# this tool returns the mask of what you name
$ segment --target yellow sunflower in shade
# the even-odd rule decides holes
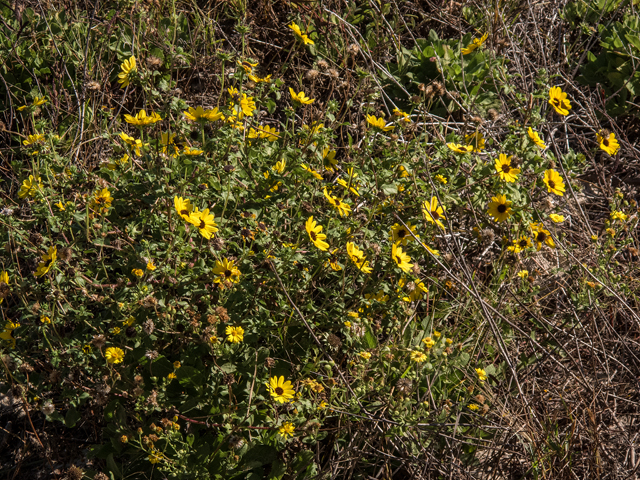
[[[312,104],[315,100],[308,97],[307,97],[303,91],[296,93],[290,86],[289,88],[290,94],[293,101],[305,105]]]
[[[131,73],[137,70],[136,64],[136,60],[134,56],[131,56],[129,59],[124,61],[121,65],[121,71],[118,75],[118,83],[120,83],[122,89],[130,84],[131,76],[130,78]]]
[[[528,135],[529,137],[539,148],[544,149],[546,148],[546,145],[542,140],[537,132],[533,131],[533,130],[530,126],[528,129]]]
[[[424,295],[428,290],[422,281],[416,279],[411,282],[407,282],[407,280],[401,277],[398,282],[398,291],[405,287],[409,293],[408,296],[401,297],[403,301],[408,302],[413,302],[418,301],[422,299]]]
[[[231,343],[238,343],[243,342],[244,330],[242,327],[238,326],[234,327],[235,326],[227,326],[225,330],[225,334],[227,335],[227,341]]]
[[[300,28],[296,23],[293,23],[288,27],[292,29],[297,38],[301,40],[302,41],[304,45],[314,45],[314,41],[309,38],[307,34],[303,34]]]
[[[29,175],[29,178],[24,180],[18,193],[19,198],[24,198],[28,196],[33,197],[37,191],[43,189],[43,185],[40,177],[34,178],[33,175]]]
[[[334,196],[328,192],[327,187],[324,187],[323,192],[325,197],[329,202],[338,212],[341,217],[345,216],[345,217],[349,215],[351,211],[351,207],[347,204],[339,199],[339,198]]]
[[[347,242],[347,253],[350,258],[355,265],[364,273],[368,274],[372,272],[372,268],[369,266],[369,262],[367,261],[363,251],[358,248],[353,242]]]
[[[326,236],[325,234],[321,233],[323,228],[322,226],[317,224],[315,220],[313,220],[313,216],[310,216],[307,221],[305,225],[306,230],[309,236],[311,241],[319,250],[324,251],[328,250],[329,244],[325,242]]]
[[[106,213],[111,206],[113,199],[111,196],[110,191],[106,188],[105,188],[95,194],[90,203],[89,207],[94,211],[98,213],[102,214]]]
[[[599,144],[601,149],[607,153],[612,156],[616,155],[616,154],[620,147],[618,140],[616,138],[614,133],[603,130],[596,135]]]
[[[120,136],[121,139],[130,146],[131,150],[135,152],[136,156],[141,156],[141,149],[149,144],[143,144],[141,140],[131,137],[124,133],[121,133]]]
[[[295,429],[294,425],[290,422],[285,422],[279,429],[278,431],[280,436],[286,439],[288,435],[289,436],[293,438]]]
[[[492,216],[498,222],[502,222],[506,220],[510,217],[511,213],[511,208],[510,206],[512,202],[507,200],[505,195],[499,195],[492,197],[492,201],[488,204],[488,214]]]
[[[563,196],[565,191],[565,186],[564,182],[562,178],[557,171],[552,169],[549,169],[545,171],[543,180],[547,187],[549,193],[553,193],[559,196]]]
[[[394,129],[396,127],[392,125],[386,127],[386,122],[383,116],[379,118],[375,117],[375,115],[367,115],[366,119],[369,125],[373,127],[381,130],[386,132]]]
[[[473,147],[473,151],[480,152],[485,149],[485,140],[481,132],[477,131],[475,133],[465,136],[465,143],[469,146]]]
[[[198,228],[200,233],[204,238],[209,239],[214,238],[214,233],[218,232],[217,224],[214,219],[214,215],[209,213],[209,209],[206,209],[200,212],[196,210],[190,213],[188,221],[194,225]]]
[[[484,43],[488,37],[488,33],[485,33],[482,37],[473,39],[472,43],[461,49],[461,53],[464,55],[468,55],[474,51]]]
[[[305,164],[301,164],[301,166],[304,170],[308,172],[315,178],[319,180],[323,180],[323,179],[322,175],[313,169],[309,167]]]
[[[4,299],[9,293],[9,277],[8,272],[4,271],[3,271],[1,272],[0,273],[0,304],[2,304]]]
[[[125,355],[123,350],[117,347],[108,347],[105,352],[105,357],[108,363],[113,364],[117,364],[123,361]]]
[[[174,199],[174,207],[178,213],[185,221],[190,222],[190,215],[193,211],[193,207],[189,199],[185,199],[181,197],[175,196]]]
[[[55,263],[57,258],[57,247],[53,246],[48,248],[48,252],[42,256],[42,262],[38,266],[36,271],[34,275],[39,278],[49,272],[52,267]]]
[[[403,251],[401,247],[397,244],[393,244],[392,249],[392,258],[396,264],[402,271],[406,273],[410,273],[414,264],[408,263],[411,261],[411,257]]]
[[[539,223],[531,223],[530,226],[533,236],[533,240],[536,245],[536,249],[539,251],[542,247],[542,243],[546,243],[550,248],[555,248],[555,244],[552,237],[550,232],[544,228],[543,224]]]
[[[337,161],[335,157],[337,153],[336,150],[332,150],[328,147],[323,149],[322,154],[323,160],[323,164],[326,169],[330,171],[335,171],[335,167],[337,166]]]
[[[396,107],[393,111],[393,115],[398,118],[399,121],[403,121],[407,123],[411,123],[411,119],[409,114],[401,110]]]
[[[551,87],[549,91],[549,102],[553,107],[558,114],[565,116],[569,114],[569,110],[572,108],[570,102],[567,97],[566,93],[562,91],[560,87]]]
[[[444,207],[438,205],[438,201],[436,197],[432,196],[431,202],[425,201],[422,206],[422,212],[426,220],[437,225],[443,230],[445,230],[445,227],[441,220],[442,219],[446,219],[444,215]]]
[[[521,236],[520,238],[514,241],[512,245],[508,247],[508,250],[515,252],[513,253],[518,253],[524,250],[524,249],[532,247],[532,245],[531,241],[528,237],[524,236]]]
[[[470,153],[474,151],[474,149],[473,145],[464,145],[452,143],[446,143],[447,147],[451,150],[457,153]]]
[[[21,326],[19,323],[13,323],[12,321],[8,321],[5,325],[4,330],[0,331],[0,339],[10,342],[11,349],[16,347],[16,341],[13,335],[13,331]]]
[[[338,263],[338,258],[337,256],[338,248],[334,248],[330,253],[330,258],[328,262],[329,265],[332,270],[336,271],[340,271],[342,270],[342,266]]]
[[[513,183],[518,180],[517,176],[520,172],[520,169],[511,166],[511,161],[512,157],[505,154],[500,154],[498,159],[495,159],[495,167],[498,174],[501,179],[508,183]]]
[[[396,223],[392,226],[390,234],[390,241],[395,244],[395,243],[399,243],[402,245],[406,245],[408,241],[415,240],[411,233],[412,231],[415,235],[415,226],[411,226],[411,223],[407,223],[407,227],[401,224]],[[418,234],[415,236],[419,238]]]
[[[225,258],[221,261],[217,260],[216,265],[212,272],[216,275],[214,283],[220,283],[224,284],[226,282],[238,283],[240,278],[241,273],[238,268],[234,265],[234,261]]]
[[[284,375],[279,377],[275,376],[270,379],[268,385],[268,390],[273,400],[277,402],[282,404],[290,402],[295,396],[295,392],[290,381],[285,381]]]

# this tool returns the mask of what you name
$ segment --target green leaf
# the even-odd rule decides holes
[[[376,348],[378,343],[376,338],[369,327],[365,333],[364,338],[366,342],[369,349],[372,349]]]
[[[67,412],[64,420],[65,424],[68,428],[73,428],[81,417],[80,413],[77,411],[75,407],[71,407]]]

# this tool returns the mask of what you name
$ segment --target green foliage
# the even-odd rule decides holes
[[[0,42],[0,54],[23,60],[0,65],[8,89],[4,107],[17,121],[5,137],[11,157],[3,184],[0,231],[7,255],[0,260],[0,306],[6,322],[0,328],[4,389],[24,401],[33,417],[74,435],[87,424],[98,434],[91,448],[95,468],[115,478],[228,479],[303,479],[329,475],[325,459],[344,454],[358,436],[385,452],[382,465],[398,472],[427,451],[437,459],[456,449],[456,464],[477,466],[483,445],[498,438],[510,411],[509,399],[522,395],[516,374],[537,368],[542,357],[567,356],[563,342],[548,338],[545,297],[550,296],[548,278],[562,277],[565,302],[580,312],[590,311],[612,295],[603,285],[623,280],[609,269],[619,251],[634,244],[635,207],[620,194],[610,203],[600,237],[588,238],[571,226],[581,220],[569,202],[587,165],[585,153],[555,148],[558,117],[549,105],[550,72],[541,70],[531,93],[518,90],[507,61],[470,34],[459,39],[441,39],[435,31],[408,47],[401,47],[386,73],[357,64],[358,53],[382,49],[389,38],[392,4],[351,4],[340,15],[323,11],[321,19],[288,11],[281,23],[279,61],[251,57],[254,24],[244,24],[250,9],[244,1],[222,3],[219,17],[209,23],[204,11],[151,11],[135,2],[119,2],[94,26],[83,16],[71,22],[62,11],[39,15],[29,8]],[[507,118],[494,129],[484,123],[440,122],[452,112],[492,117],[491,110],[520,109],[524,98],[530,103],[520,118]],[[551,452],[571,452],[567,437],[554,432],[531,470],[543,472]],[[566,261],[578,242],[586,242],[592,266]],[[234,49],[212,33],[218,20],[234,27]],[[380,476],[379,458],[358,460],[362,478]],[[403,99],[391,118],[376,118],[386,96]],[[337,35],[336,31],[355,25],[364,36]],[[187,87],[196,76],[209,82],[195,93]],[[288,26],[295,22],[314,43],[306,43]],[[560,319],[574,332],[582,327],[572,315]],[[313,97],[313,102],[294,101],[289,89]],[[16,32],[24,26],[32,36],[30,48]],[[120,22],[120,7],[132,9],[131,22]],[[619,32],[618,37],[634,47],[637,37]],[[626,296],[635,294],[632,282],[621,286]],[[328,77],[326,90],[314,78]],[[620,49],[612,39],[605,48]]]
[[[598,25],[600,37],[601,52],[596,55],[589,51],[587,55],[588,61],[581,69],[581,75],[578,79],[581,83],[594,87],[599,87],[598,93],[604,102],[609,113],[616,116],[628,113],[638,114],[638,109],[633,104],[640,93],[640,71],[639,67],[640,57],[640,19],[636,16],[626,16],[622,22],[617,21],[608,26]]]
[[[460,51],[472,43],[473,35],[467,34],[460,40],[441,40],[435,31],[431,30],[427,39],[417,39],[415,48],[409,50],[405,48],[397,52],[397,63],[389,64],[389,71],[397,82],[389,83],[387,87],[392,97],[402,97],[406,103],[410,100],[414,102],[428,101],[428,111],[440,116],[446,116],[447,112],[452,112],[462,108],[474,111],[481,115],[486,115],[489,109],[501,107],[497,96],[503,82],[497,83],[496,78],[506,76],[506,60],[486,53],[479,48],[465,55]],[[431,84],[433,89],[434,82],[442,83],[447,90],[459,94],[459,98],[446,98],[443,91],[425,92],[425,86]],[[409,99],[404,91],[409,92]]]

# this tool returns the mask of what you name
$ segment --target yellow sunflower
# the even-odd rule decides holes
[[[28,196],[33,197],[37,191],[42,189],[43,185],[40,177],[34,178],[33,175],[29,175],[29,178],[24,180],[20,189],[18,193],[19,198],[24,198]]]
[[[544,226],[540,223],[531,223],[530,227],[533,234],[535,244],[538,251],[542,248],[542,243],[546,243],[550,248],[555,248],[555,244],[552,237],[550,232],[544,228]]]
[[[375,115],[367,115],[366,119],[369,125],[373,127],[381,130],[386,132],[394,129],[396,127],[392,125],[386,126],[386,122],[383,116],[379,118],[375,117]]]
[[[364,273],[368,274],[372,272],[372,268],[370,268],[369,263],[366,259],[364,252],[357,247],[353,242],[347,242],[347,251],[348,255],[354,264]]]
[[[477,131],[475,133],[465,136],[465,143],[469,146],[473,147],[473,151],[480,152],[485,149],[485,140],[481,132]]]
[[[444,215],[444,207],[438,205],[438,201],[436,197],[432,196],[431,202],[425,201],[422,206],[422,211],[424,215],[426,220],[437,225],[443,230],[445,230],[445,227],[441,221],[441,219],[446,219]]]
[[[279,403],[287,403],[291,401],[295,396],[295,392],[290,381],[285,381],[284,375],[279,377],[275,376],[269,379],[268,390],[273,400]]]
[[[300,28],[296,23],[293,23],[288,27],[292,29],[296,36],[297,37],[305,44],[303,45],[314,45],[314,41],[309,38],[307,34],[303,34]]]
[[[427,355],[425,354],[421,351],[417,350],[413,350],[410,355],[411,361],[418,363],[421,363],[427,360]]]
[[[546,145],[542,140],[537,132],[533,131],[531,127],[529,127],[528,130],[528,135],[530,138],[539,148],[544,149],[546,148]]]
[[[512,245],[508,247],[508,250],[515,252],[513,253],[518,253],[522,251],[527,248],[530,248],[532,245],[531,241],[528,237],[524,236],[521,236],[520,238],[514,241]]]
[[[225,330],[225,334],[227,335],[227,341],[231,343],[239,343],[243,341],[244,335],[244,329],[238,325],[237,327],[231,326],[227,326]]]
[[[153,124],[162,120],[162,118],[156,113],[152,111],[149,116],[143,108],[134,116],[126,114],[124,116],[126,122],[133,125],[140,126],[145,126]]]
[[[193,211],[193,207],[189,199],[183,199],[182,197],[174,196],[174,206],[179,215],[186,221],[190,222],[190,215]]]
[[[474,51],[484,43],[488,37],[488,33],[485,33],[482,37],[473,39],[472,43],[461,49],[461,53],[464,55],[468,55]]]
[[[600,131],[596,136],[601,149],[613,157],[617,152],[620,147],[618,140],[615,137],[615,133],[606,131]]]
[[[390,241],[395,244],[395,243],[399,243],[402,245],[406,245],[408,241],[415,240],[411,233],[412,231],[415,235],[415,226],[411,226],[411,223],[407,223],[407,227],[401,224],[396,223],[392,226],[390,236]],[[415,236],[419,238],[418,234]]]
[[[321,233],[323,228],[322,226],[317,224],[316,220],[313,220],[313,216],[310,216],[307,221],[305,225],[306,230],[309,236],[311,241],[316,247],[322,251],[328,250],[329,244],[325,242],[326,236],[325,234]]]
[[[502,222],[509,218],[511,214],[511,208],[510,206],[512,202],[507,200],[505,195],[498,195],[493,197],[488,207],[488,214],[492,216],[498,222]]]
[[[568,115],[572,107],[567,97],[566,93],[562,91],[560,87],[551,87],[549,91],[549,102],[554,108],[557,113],[564,116]]]
[[[549,169],[545,171],[543,180],[547,187],[549,193],[553,193],[559,196],[563,196],[565,191],[565,186],[564,182],[562,178],[557,171],[552,169]]]
[[[501,179],[508,183],[512,183],[518,180],[517,176],[520,172],[520,169],[511,166],[511,161],[512,157],[505,154],[500,154],[498,159],[495,159],[495,167],[498,174]]]
[[[217,225],[214,219],[214,215],[209,213],[209,209],[206,209],[201,212],[195,211],[190,213],[188,221],[194,225],[198,228],[200,233],[204,238],[209,239],[213,238],[215,233],[218,231]]]
[[[392,247],[392,257],[397,266],[405,273],[410,273],[413,266],[413,264],[409,263],[411,261],[411,257],[403,251],[399,245],[394,243]]]
[[[136,60],[134,56],[131,56],[129,59],[124,61],[121,65],[121,71],[118,75],[118,83],[120,83],[122,89],[130,84],[131,76],[130,78],[131,73],[137,70],[136,64]]]
[[[447,147],[451,150],[457,153],[470,153],[474,151],[474,149],[473,145],[464,145],[453,143],[446,143]]]
[[[49,272],[52,267],[55,263],[57,258],[57,247],[53,246],[48,248],[48,252],[42,256],[42,262],[38,266],[34,276],[39,277],[44,275]]]
[[[298,103],[307,105],[312,103],[316,100],[308,97],[307,97],[303,91],[296,93],[290,86],[289,88],[290,94],[293,101]]]
[[[290,422],[285,422],[279,429],[278,431],[280,435],[281,436],[286,439],[288,435],[289,436],[293,438],[295,429],[294,425]]]
[[[223,283],[227,281],[234,283],[238,283],[240,278],[241,273],[238,268],[234,265],[234,261],[225,258],[221,261],[217,260],[216,265],[212,272],[216,275],[214,283]]]
[[[105,357],[108,363],[113,364],[117,364],[123,361],[125,355],[123,350],[117,347],[108,347],[105,352]]]

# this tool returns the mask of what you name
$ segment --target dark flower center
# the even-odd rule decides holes
[[[549,180],[548,182],[548,186],[552,189],[556,188],[555,187],[555,182],[553,180]]]
[[[100,197],[96,198],[96,203],[99,203],[100,204],[105,202],[107,200],[103,197]]]
[[[398,231],[397,234],[399,238],[404,238],[402,237],[406,236],[407,232],[403,229],[402,229]]]
[[[430,212],[432,217],[434,220],[438,220],[440,217],[439,213],[435,210]]]
[[[607,147],[609,146],[609,140],[610,139],[607,138],[603,139],[603,140],[602,144]]]
[[[232,271],[228,269],[224,271],[224,276],[228,278],[228,277],[232,276]]]
[[[199,229],[203,229],[207,226],[206,225],[205,221],[201,219],[199,227]]]
[[[184,209],[180,211],[180,214],[183,215],[187,215],[189,214],[188,210]]]
[[[317,240],[317,236],[315,232],[314,231],[310,231],[309,234],[311,239],[315,242]]]
[[[509,165],[507,164],[503,164],[502,167],[502,171],[505,173],[509,173],[509,172],[511,169]]]
[[[552,100],[554,101],[552,101],[555,106],[560,107],[561,103],[560,99],[556,98],[554,99]]]
[[[536,237],[536,238],[538,242],[543,242],[545,241],[547,237],[546,233],[539,231]]]
[[[523,248],[527,247],[528,243],[526,240],[522,240],[519,242],[519,246],[522,248]]]
[[[275,390],[274,390],[277,395],[283,395],[284,391],[281,387],[276,387]]]
[[[507,206],[505,204],[501,204],[497,207],[497,211],[500,213],[505,213],[507,209]]]
[[[49,258],[51,259],[48,259],[47,263],[45,263],[46,268],[50,268],[53,264],[54,263],[54,259],[53,258]]]
[[[395,257],[396,263],[401,264],[402,262],[402,258],[399,256],[397,256]]]

